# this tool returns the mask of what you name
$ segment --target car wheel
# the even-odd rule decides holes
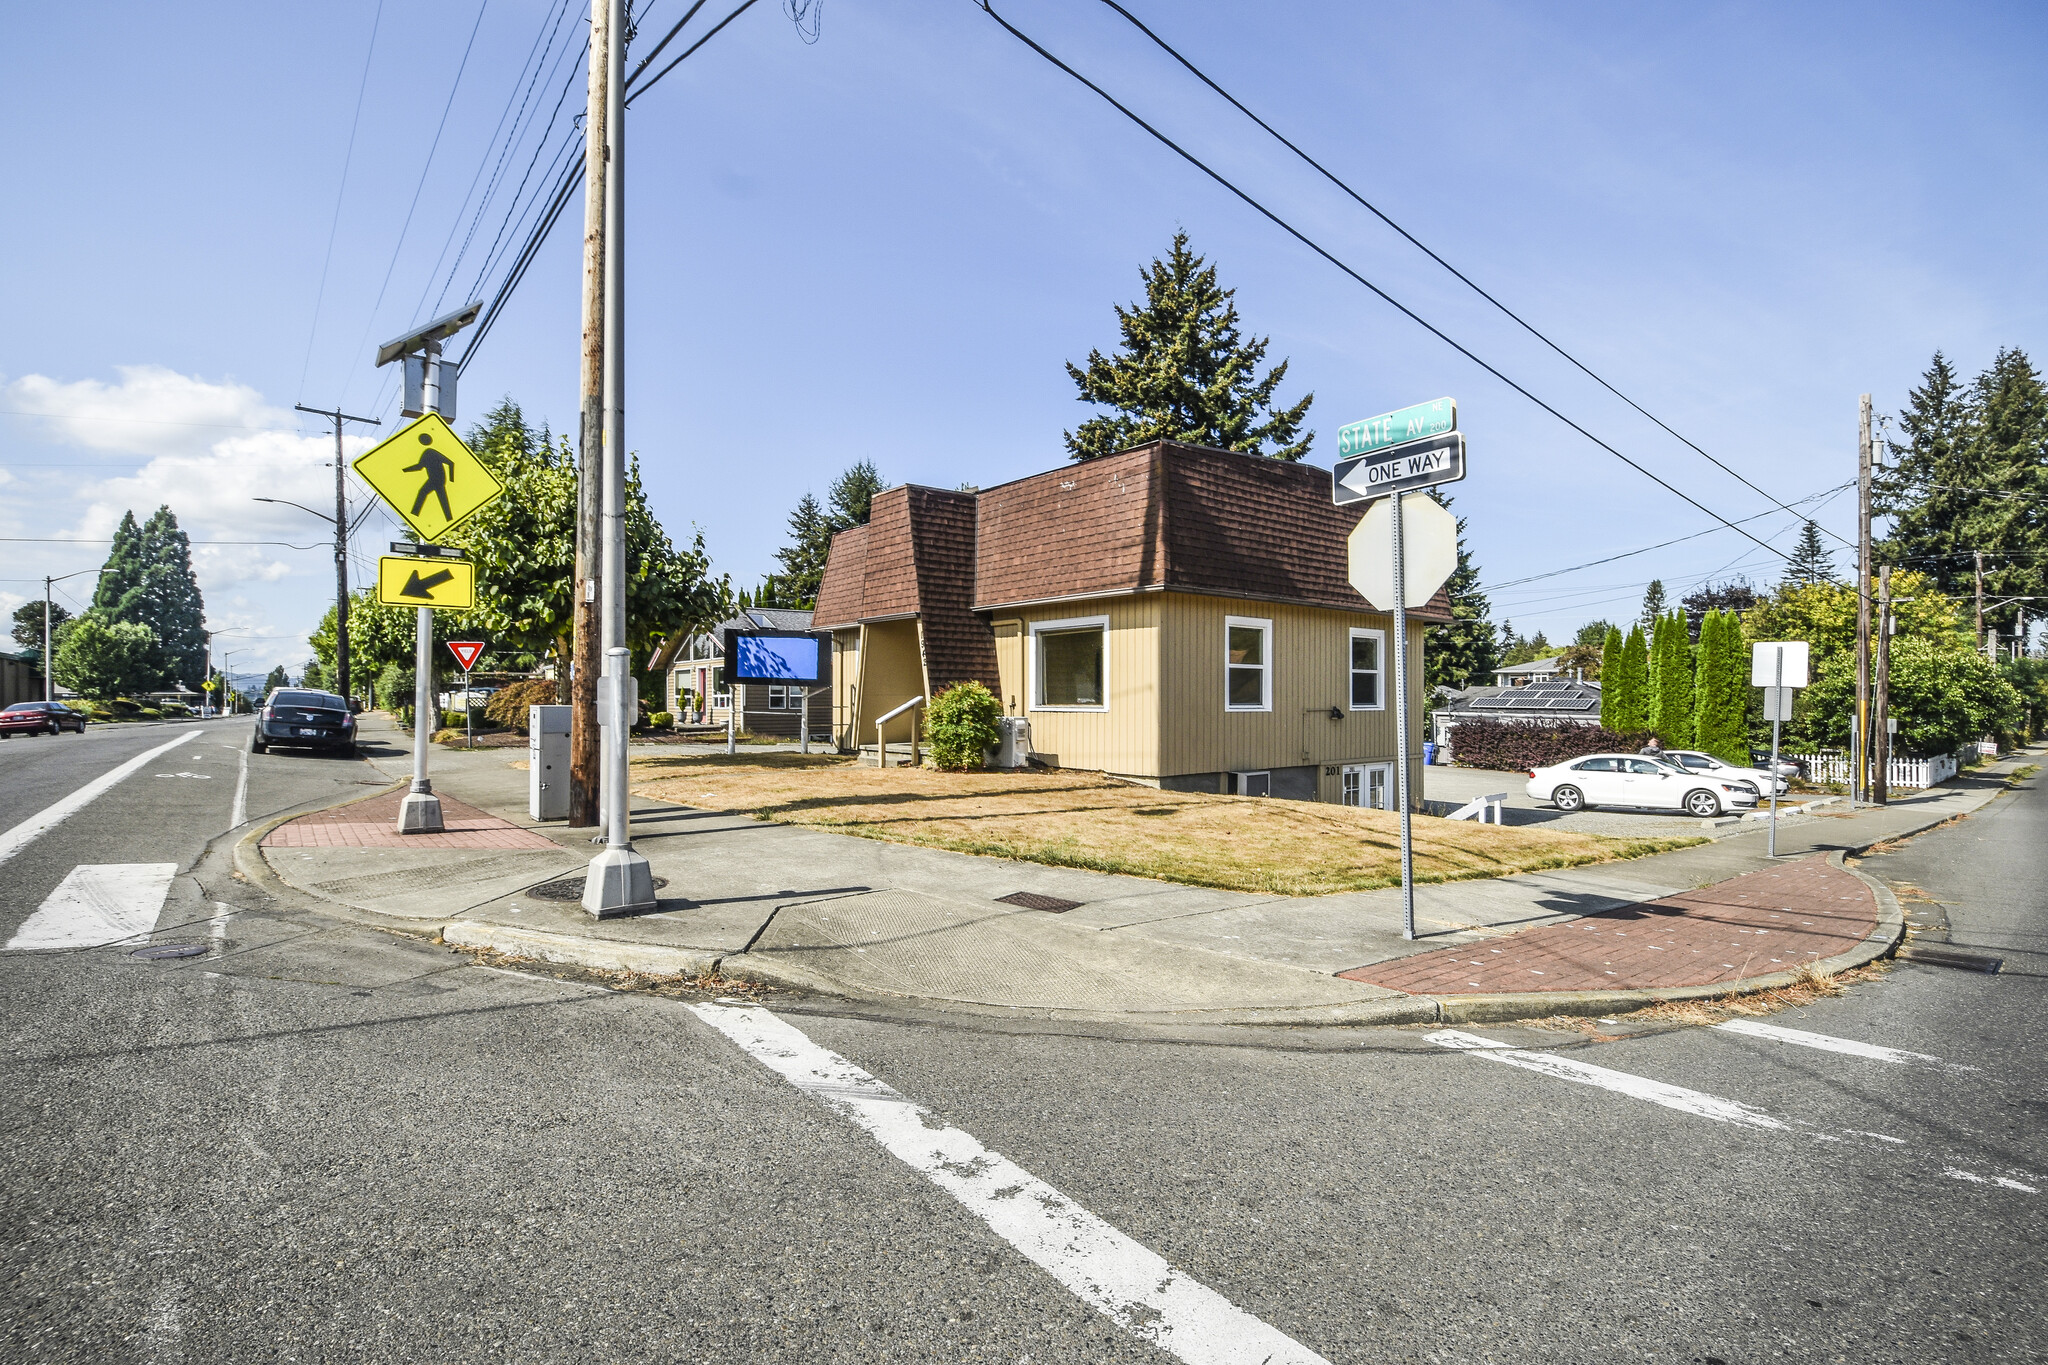
[[[1568,784],[1555,788],[1552,795],[1553,804],[1561,811],[1568,813],[1578,811],[1584,804],[1583,793],[1577,788]]]
[[[1689,793],[1685,800],[1685,807],[1692,815],[1702,818],[1711,818],[1719,816],[1722,810],[1721,803],[1714,793],[1701,789]]]
[[[261,739],[252,739],[251,746],[251,752],[261,754],[267,752],[267,746]]]

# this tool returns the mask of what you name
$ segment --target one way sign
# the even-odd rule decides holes
[[[386,605],[455,609],[467,609],[474,606],[476,574],[474,565],[466,561],[442,558],[416,558],[386,555],[379,558],[377,601]]]
[[[1462,480],[1466,476],[1464,434],[1452,432],[1422,440],[1413,441],[1337,461],[1333,468],[1333,501],[1339,505],[1368,500],[1396,493]]]

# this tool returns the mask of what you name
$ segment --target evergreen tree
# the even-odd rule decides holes
[[[1576,633],[1574,643],[1578,645],[1591,647],[1597,650],[1602,647],[1609,634],[1614,628],[1611,623],[1603,619],[1593,621],[1581,626]]]
[[[831,538],[835,531],[830,518],[814,496],[807,492],[789,517],[790,543],[776,552],[783,571],[782,578],[791,599],[806,607],[814,605],[828,556]]]
[[[114,533],[109,553],[97,582],[91,609],[99,611],[109,619],[123,619],[118,614],[121,601],[140,596],[146,566],[143,552],[141,529],[130,510],[125,513]]]
[[[834,480],[828,490],[834,532],[867,523],[870,519],[872,498],[886,487],[872,461],[863,460],[853,465]]]
[[[1674,612],[1659,618],[1655,627],[1652,657],[1652,727],[1667,747],[1691,748],[1694,734],[1694,659],[1683,612]]]
[[[1702,623],[1698,671],[1695,690],[1695,746],[1729,763],[1747,766],[1749,759],[1746,719],[1748,698],[1747,667],[1740,621],[1733,613],[1715,610]]]
[[[1789,585],[1809,585],[1835,581],[1835,571],[1831,554],[1823,542],[1817,525],[1809,520],[1804,525],[1800,539],[1786,565],[1782,582]]]
[[[1971,421],[1970,398],[1950,361],[1937,349],[1919,387],[1909,390],[1908,406],[1898,414],[1905,441],[1887,441],[1888,467],[1878,471],[1873,481],[1873,510],[1894,520],[1882,550],[1891,563],[1909,562],[1934,574],[1943,592],[1953,592],[1963,583],[1970,549],[1964,544],[1965,524],[1975,501],[1967,448]]]
[[[1644,731],[1650,728],[1649,670],[1647,644],[1641,626],[1633,626],[1624,642],[1618,674],[1610,684],[1603,672],[1603,694],[1610,685],[1615,691],[1612,728],[1627,733]]]
[[[1285,360],[1258,378],[1271,339],[1248,341],[1241,336],[1233,290],[1220,289],[1215,268],[1189,249],[1186,232],[1176,232],[1169,256],[1143,272],[1147,300],[1141,305],[1116,306],[1123,347],[1113,358],[1092,349],[1085,369],[1067,364],[1082,401],[1114,409],[1114,414],[1090,418],[1064,437],[1073,459],[1089,459],[1162,438],[1297,461],[1309,451],[1313,436],[1300,430],[1313,394],[1284,410],[1273,407],[1273,395],[1289,368]]]
[[[1649,584],[1644,596],[1641,613],[1641,624],[1647,630],[1653,629],[1656,622],[1663,614],[1666,600],[1665,588],[1660,579],[1655,579]]]
[[[1438,629],[1425,653],[1425,695],[1433,697],[1442,689],[1458,690],[1491,683],[1499,656],[1488,598],[1480,589],[1480,576],[1465,540],[1466,518],[1457,518],[1458,565],[1445,584],[1453,620]],[[1432,488],[1428,494],[1448,509],[1451,498]]]
[[[286,670],[283,665],[277,665],[270,672],[266,678],[264,686],[264,693],[267,697],[270,692],[278,688],[290,686],[289,678]]]
[[[205,673],[204,604],[191,563],[190,543],[168,506],[162,506],[139,528],[131,512],[124,514],[95,594],[94,607],[110,621],[128,621],[148,627],[157,641],[148,665],[155,675],[149,686],[180,683],[196,688]]]
[[[1625,642],[1618,628],[1610,625],[1602,645],[1599,675],[1602,684],[1601,723],[1605,729],[1621,731],[1619,698],[1623,690]]]
[[[1703,620],[1708,611],[1718,610],[1740,614],[1757,606],[1763,599],[1746,579],[1738,578],[1723,584],[1708,583],[1681,599],[1688,625],[1689,639],[1696,642],[1700,639]]]

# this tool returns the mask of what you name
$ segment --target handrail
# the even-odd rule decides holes
[[[926,697],[920,694],[877,719],[875,723],[877,737],[878,767],[884,770],[887,766],[887,746],[883,728],[887,722],[925,703]],[[915,721],[913,719],[911,731],[912,767],[921,766]]]

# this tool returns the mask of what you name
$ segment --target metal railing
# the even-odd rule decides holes
[[[925,695],[919,695],[893,709],[875,722],[877,741],[878,767],[886,769],[888,749],[883,727],[891,720],[925,704]],[[913,715],[911,722],[911,767],[921,766],[916,719]]]

